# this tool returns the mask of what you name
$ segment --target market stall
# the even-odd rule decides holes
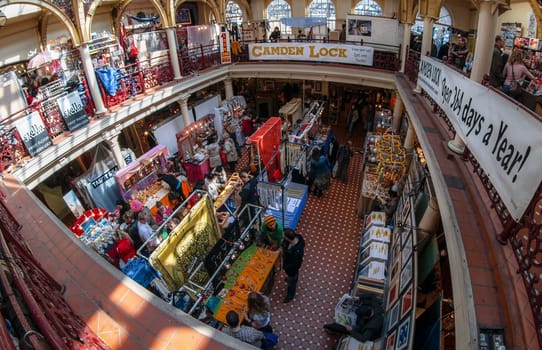
[[[178,154],[183,166],[187,173],[187,177],[190,182],[195,183],[204,179],[205,174],[209,173],[211,169],[210,157],[215,157],[217,156],[208,152],[208,145],[216,143],[217,137],[214,125],[214,115],[210,115],[189,125],[182,130],[177,132],[176,136],[178,147]]]
[[[325,102],[323,101],[316,100],[309,103],[309,107],[305,113],[302,119],[297,119],[296,123],[292,125],[292,131],[289,136],[289,141],[292,142],[301,143],[305,144],[309,143],[309,138],[314,138],[318,133],[319,121],[325,108]]]
[[[378,135],[371,133],[367,133],[363,164],[363,181],[357,205],[357,211],[358,215],[362,216],[368,213],[373,209],[376,199],[386,202],[390,199],[389,192],[390,188],[401,180],[406,170],[406,159],[399,135],[385,134]]]
[[[255,132],[247,139],[246,143],[251,145],[251,157],[250,161],[253,166],[256,166],[256,159],[259,159],[259,167],[263,164],[268,174],[272,174],[275,170],[279,169],[280,159],[276,155],[280,145],[281,139],[281,134],[282,122],[280,117],[271,117]]]
[[[100,208],[93,208],[95,209],[88,210],[76,220],[70,229],[85,245],[102,255],[106,254],[109,249],[115,242],[115,224],[110,220],[110,216],[107,210]]]
[[[279,250],[274,251],[252,245],[243,251],[225,275],[224,284],[223,288],[219,291],[217,297],[212,299],[208,305],[217,320],[226,324],[226,314],[231,310],[237,311],[242,322],[243,316],[243,311],[246,311],[248,295],[251,291],[269,292],[266,287],[271,285],[274,271],[274,267],[279,258],[280,254]]]
[[[129,201],[133,199],[137,199],[145,206],[150,209],[153,216],[156,210],[156,201],[160,201],[165,205],[170,206],[168,195],[170,190],[168,186],[164,186],[158,179],[157,172],[159,170],[167,168],[167,162],[168,152],[166,147],[162,145],[158,145],[153,148],[119,171],[114,175],[124,200]]]

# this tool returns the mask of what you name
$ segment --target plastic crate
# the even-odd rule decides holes
[[[356,306],[352,301],[352,297],[348,294],[344,294],[335,308],[335,314],[334,318],[335,322],[339,323],[343,325],[354,325],[356,322],[356,316],[355,312]]]

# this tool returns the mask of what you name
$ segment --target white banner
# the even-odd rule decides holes
[[[452,123],[457,133],[466,144],[492,182],[514,219],[518,221],[525,211],[542,179],[542,171],[539,163],[542,158],[542,123],[507,99],[488,88],[458,73],[432,58],[422,55],[418,77],[419,84],[444,111]]]
[[[249,60],[287,60],[342,63],[343,64],[352,64],[372,66],[373,62],[374,49],[372,47],[364,46],[337,44],[332,44],[292,42],[281,42],[277,43],[249,43]]]

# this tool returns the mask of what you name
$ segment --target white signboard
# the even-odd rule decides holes
[[[40,116],[38,112],[36,110],[30,114],[17,120],[15,123],[16,128],[19,133],[26,148],[31,156],[35,156],[52,144],[51,140]]]
[[[278,43],[249,43],[249,60],[275,60],[328,62],[372,66],[373,62],[374,48],[366,46],[352,45],[325,43],[327,44],[317,43],[282,42]]]
[[[395,47],[401,45],[402,36],[397,19],[371,16],[353,15],[346,15],[346,40],[360,42],[362,39],[364,43],[377,43],[383,45],[388,45]],[[380,49],[385,51],[385,46]]]
[[[527,112],[521,109],[496,92],[473,81],[431,58],[422,55],[418,76],[418,83],[444,111],[452,123],[457,133],[466,144],[492,182],[514,219],[518,221],[525,211],[542,179],[542,172],[540,168],[540,159],[542,159],[542,124]]]

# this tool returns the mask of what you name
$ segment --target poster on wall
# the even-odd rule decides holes
[[[20,135],[25,146],[31,156],[35,156],[48,147],[52,145],[52,142],[38,112],[35,111],[24,117],[19,119],[15,122],[15,126]]]
[[[536,38],[537,36],[537,22],[535,14],[531,11],[528,15],[527,23],[528,23],[526,30],[526,35],[527,37]]]
[[[368,20],[356,19],[349,19],[347,23],[347,32],[349,35],[358,36],[366,36],[371,37],[372,21]]]
[[[521,35],[522,27],[521,23],[502,23],[501,26],[501,35],[505,42],[505,51],[507,52],[511,51],[514,45],[514,38],[516,37],[520,37]]]
[[[61,114],[65,121],[69,130],[74,131],[83,127],[89,123],[89,119],[86,113],[78,91],[74,91],[64,96],[62,96],[57,99],[57,103]]]
[[[83,215],[85,211],[80,201],[73,190],[71,190],[63,196],[65,202],[70,210],[76,218],[77,218]]]
[[[402,37],[401,30],[396,19],[370,16],[356,15],[346,15],[346,40],[355,42],[374,43],[389,45],[390,49],[394,49],[401,44],[400,41]]]

